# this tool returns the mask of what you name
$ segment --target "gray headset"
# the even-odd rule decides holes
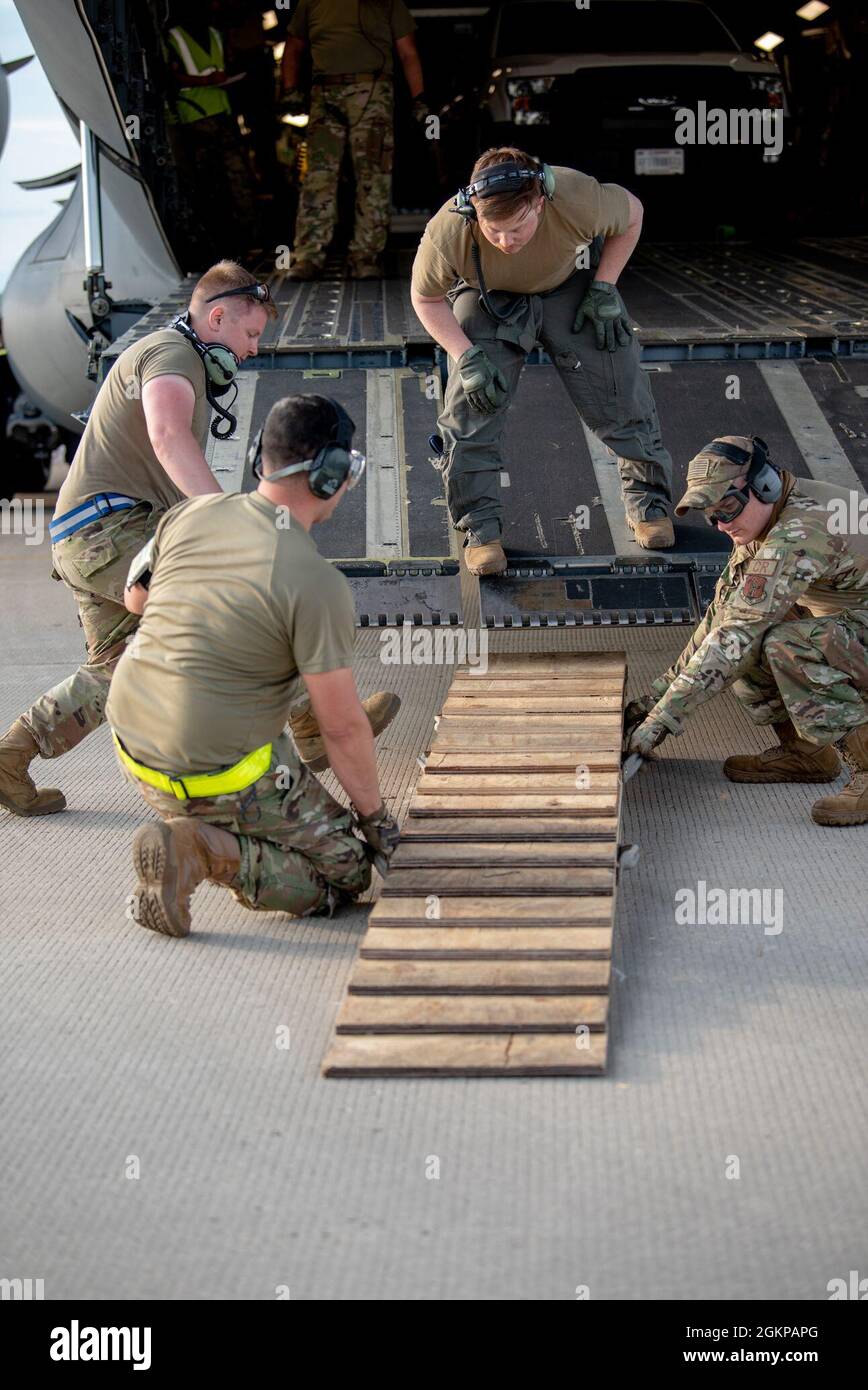
[[[752,451],[750,453],[738,446],[716,439],[703,449],[701,453],[723,458],[736,465],[747,467],[747,486],[762,503],[775,503],[782,495],[783,485],[780,473],[769,460],[769,448],[765,441],[757,436],[751,436]]]

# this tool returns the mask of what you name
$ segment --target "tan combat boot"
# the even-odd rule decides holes
[[[471,574],[479,576],[483,575],[503,573],[507,567],[507,559],[500,540],[486,543],[466,546],[464,550],[464,556],[467,569]]]
[[[834,781],[841,771],[840,762],[833,746],[819,746],[799,738],[791,720],[771,726],[779,740],[778,746],[766,749],[757,755],[738,755],[727,758],[723,766],[724,775],[731,781],[746,783],[810,783]]]
[[[310,281],[322,278],[323,270],[312,262],[302,259],[291,264],[287,276],[289,280]]]
[[[21,720],[16,720],[0,742],[0,803],[15,814],[26,817],[50,814],[61,811],[66,807],[66,800],[62,792],[53,788],[38,790],[28,773],[28,765],[40,752],[33,737]]]
[[[300,758],[311,771],[322,771],[330,766],[324,743],[319,731],[319,727],[312,710],[309,706],[290,716],[289,724]],[[399,695],[389,692],[378,692],[363,701],[362,705],[370,723],[374,737],[378,736],[392,721],[400,708],[401,702]]]
[[[155,824],[145,825],[136,832],[133,842],[133,862],[139,881],[134,896],[134,921],[157,932],[176,937],[187,936],[191,926],[190,898],[196,887],[205,880],[230,885],[240,869],[240,850],[238,837],[205,821],[191,817],[179,817]]]
[[[818,824],[830,826],[849,826],[868,823],[868,724],[863,724],[846,735],[839,744],[844,758],[852,774],[850,782],[836,795],[822,798],[814,804],[811,811],[812,819]]]
[[[642,521],[634,521],[627,516],[627,521],[634,534],[635,542],[643,548],[651,550],[662,550],[672,548],[675,542],[674,530],[672,522],[669,517],[664,515],[652,517]]]

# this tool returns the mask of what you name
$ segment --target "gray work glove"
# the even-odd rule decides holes
[[[380,874],[385,877],[390,859],[400,841],[400,834],[397,822],[387,809],[385,802],[381,802],[380,808],[364,817],[353,807],[358,827],[367,842],[371,852],[369,856]]]
[[[457,363],[463,388],[472,409],[482,413],[493,414],[508,400],[509,392],[506,380],[502,372],[489,358],[481,345],[474,345],[463,353]]]
[[[573,328],[573,333],[578,333],[586,319],[594,325],[596,336],[596,345],[599,350],[615,351],[617,347],[627,345],[632,339],[632,330],[628,314],[616,286],[607,282],[596,281],[592,284],[579,306]]]

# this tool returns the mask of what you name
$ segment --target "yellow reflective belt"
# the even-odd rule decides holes
[[[270,767],[272,744],[268,743],[244,757],[231,767],[221,772],[205,774],[193,774],[183,778],[174,778],[137,762],[127,753],[116,734],[112,730],[112,735],[118,756],[124,765],[139,779],[147,784],[174,795],[179,800],[210,797],[231,794],[245,789],[265,774]]]

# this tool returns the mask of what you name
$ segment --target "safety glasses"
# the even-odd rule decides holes
[[[253,299],[263,303],[271,302],[271,294],[269,286],[265,283],[260,282],[223,291],[208,298],[205,302],[210,303],[229,297],[240,296]]]
[[[366,465],[366,457],[359,450],[351,449],[348,451],[350,459],[350,468],[347,478],[347,485],[348,491],[353,489],[360,480],[365,471]]]
[[[714,507],[703,509],[706,520],[710,526],[715,526],[720,522],[726,524],[730,523],[740,515],[750,500],[749,492],[738,489],[733,489],[724,495]]]

